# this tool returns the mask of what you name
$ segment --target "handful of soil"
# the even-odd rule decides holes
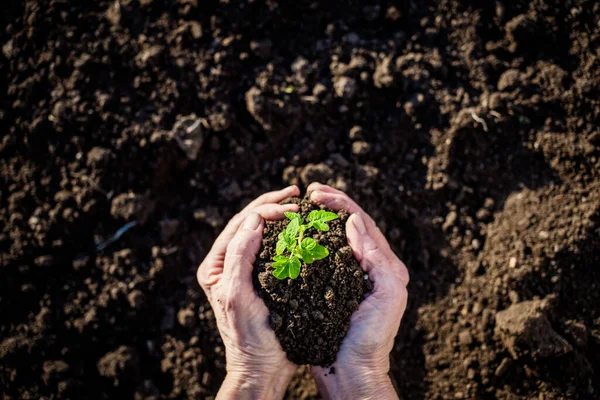
[[[329,222],[329,231],[321,231],[311,228],[306,231],[305,237],[311,237],[329,250],[329,256],[309,264],[302,263],[300,274],[296,279],[279,280],[273,274],[273,258],[276,254],[276,245],[279,233],[283,231],[290,221],[288,219],[277,221],[267,221],[264,232],[262,246],[254,266],[254,286],[270,311],[270,323],[289,359],[296,364],[308,364],[326,366],[333,364],[342,341],[349,329],[351,315],[358,307],[364,296],[371,288],[371,283],[354,257],[346,238],[345,225],[349,215],[345,210],[336,212],[340,218]],[[311,211],[320,209],[306,199],[302,200],[295,198],[289,201],[300,205],[300,213],[305,220]]]

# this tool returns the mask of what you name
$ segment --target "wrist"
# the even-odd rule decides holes
[[[240,399],[244,400],[259,399],[282,399],[289,383],[294,372],[295,368],[282,368],[276,371],[254,371],[228,370],[224,381],[217,395],[217,400],[226,399]]]
[[[330,373],[330,368],[324,369],[319,376],[314,377],[320,392],[321,396],[325,399],[398,399],[397,395],[387,371],[382,371],[377,369],[364,366],[356,366],[352,367],[342,366],[335,366],[335,373]]]

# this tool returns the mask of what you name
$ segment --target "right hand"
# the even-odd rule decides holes
[[[357,398],[389,399],[397,397],[389,377],[390,362],[389,357],[394,345],[394,340],[407,304],[407,285],[409,281],[408,270],[391,249],[387,241],[372,219],[351,199],[343,192],[318,183],[313,183],[307,188],[312,201],[334,210],[344,209],[352,214],[346,224],[347,239],[361,267],[373,283],[373,288],[361,303],[358,310],[352,315],[350,328],[340,347],[334,367],[336,373],[330,374],[330,368],[312,367],[312,373],[322,396],[327,399],[337,398],[346,399]]]

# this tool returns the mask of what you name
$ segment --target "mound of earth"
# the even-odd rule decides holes
[[[297,278],[280,280],[273,275],[273,258],[276,254],[276,245],[279,235],[288,224],[290,220],[267,221],[263,237],[263,243],[253,271],[256,289],[270,311],[270,319],[271,325],[288,357],[293,362],[300,365],[307,364],[326,366],[333,364],[342,341],[348,330],[352,313],[357,309],[365,294],[371,287],[370,282],[355,258],[346,238],[345,225],[349,214],[343,210],[338,212],[339,218],[327,223],[330,229],[324,232],[311,228],[306,231],[305,237],[310,237],[329,250],[329,255],[325,258],[309,264],[302,263],[300,274]],[[306,220],[311,211],[321,209],[309,201],[296,199],[300,207],[300,215]]]

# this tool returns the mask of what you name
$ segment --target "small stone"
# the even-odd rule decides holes
[[[572,346],[554,330],[548,318],[552,300],[547,299],[526,301],[511,305],[508,309],[496,313],[496,325],[495,332],[500,338],[515,360],[525,354],[530,354],[536,359],[561,356],[572,351]]]
[[[458,215],[456,211],[451,211],[446,216],[444,224],[443,223],[442,228],[445,232],[446,231],[453,226],[454,226],[458,218]]]
[[[514,257],[514,256],[509,259],[509,268],[513,269],[517,267],[517,257]]]
[[[150,63],[157,61],[159,57],[164,51],[164,47],[160,45],[154,45],[149,47],[145,48],[136,55],[135,59],[136,65],[140,68],[145,68]]]
[[[588,341],[588,333],[586,325],[582,322],[574,320],[570,320],[565,323],[565,330],[570,337],[572,338],[574,343],[579,347],[584,348]]]
[[[194,311],[190,309],[186,308],[182,309],[178,312],[177,317],[179,324],[185,327],[193,327],[196,321],[196,316]]]
[[[466,346],[471,345],[473,342],[473,338],[470,332],[468,331],[463,331],[458,335],[459,343]]]
[[[359,126],[354,126],[350,129],[349,134],[349,138],[352,140],[360,140],[364,139],[363,134],[363,128]]]
[[[394,22],[398,21],[402,16],[401,12],[398,8],[394,6],[390,6],[386,11],[386,18]]]
[[[128,294],[128,301],[131,307],[137,309],[141,308],[144,305],[145,301],[145,297],[143,293],[139,290],[133,290],[132,292]]]
[[[320,83],[317,83],[313,88],[312,92],[313,96],[317,97],[322,99],[327,93],[327,87],[324,85]]]
[[[356,93],[357,89],[357,84],[354,78],[343,76],[339,78],[334,82],[334,90],[337,96],[346,99],[350,99],[354,97]]]
[[[488,101],[488,107],[493,110],[495,110],[499,109],[502,105],[502,98],[500,93],[496,92],[490,95]]]
[[[503,91],[512,89],[519,84],[520,76],[520,72],[515,69],[509,69],[502,74],[499,79],[498,84],[498,90]]]
[[[139,358],[135,349],[128,346],[121,346],[113,352],[108,353],[99,360],[97,364],[99,375],[108,378],[112,378],[114,386],[119,386],[122,381],[135,381],[139,375]]]
[[[481,246],[480,241],[477,239],[473,239],[471,243],[471,247],[475,250],[478,250]]]
[[[320,311],[314,311],[313,314],[313,318],[318,321],[320,321],[324,320],[325,317],[324,316]]]
[[[6,58],[8,59],[12,58],[14,52],[13,45],[13,41],[12,39],[10,40],[2,46],[2,51]]]
[[[369,153],[371,148],[370,144],[366,142],[362,141],[357,141],[353,143],[352,144],[352,153],[357,156],[361,155],[365,155]]]
[[[113,217],[117,219],[121,219],[126,221],[130,221],[134,220],[135,215],[141,208],[140,197],[135,194],[131,192],[126,193],[122,193],[116,196],[112,199],[110,212]]]
[[[478,220],[485,220],[489,218],[490,216],[490,211],[484,208],[480,208],[476,213],[476,216]]]
[[[119,0],[115,0],[111,6],[108,9],[105,14],[106,19],[113,25],[117,26],[120,24],[121,18],[121,7],[120,2]]]
[[[325,292],[324,296],[325,300],[328,304],[332,303],[335,297],[335,294],[332,288],[328,286],[325,288]]]
[[[88,166],[99,167],[105,167],[109,165],[110,161],[114,159],[114,154],[111,150],[104,148],[96,146],[94,147],[88,152],[86,157]]]
[[[53,265],[53,257],[50,255],[44,255],[35,258],[34,261],[35,264],[40,267],[48,267],[52,265]]]
[[[550,236],[549,232],[545,231],[541,230],[543,231],[539,231],[538,235],[540,239],[545,240],[549,238]]]
[[[305,58],[301,56],[298,56],[292,64],[291,67],[292,72],[293,72],[300,75],[305,75],[308,71],[310,65],[309,61]]]
[[[373,79],[374,85],[378,88],[388,88],[394,86],[394,75],[393,70],[392,57],[386,57],[378,63],[373,75]]]
[[[67,363],[61,360],[56,360],[54,361],[45,361],[43,364],[43,370],[42,379],[47,383],[50,381],[54,381],[62,377],[69,371],[70,367]]]
[[[476,371],[474,369],[470,368],[469,368],[467,372],[467,377],[469,380],[473,380],[474,379],[476,375]]]

